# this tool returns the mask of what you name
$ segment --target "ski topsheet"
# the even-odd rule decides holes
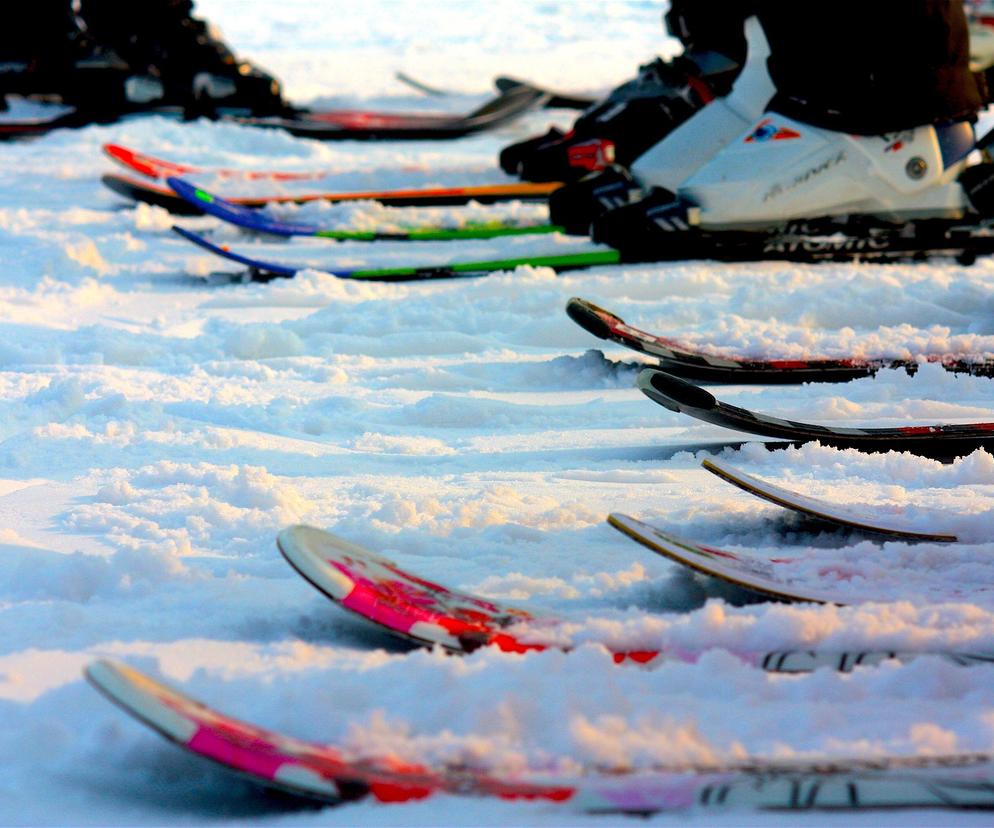
[[[282,531],[277,538],[278,548],[293,568],[316,589],[343,608],[408,641],[464,654],[485,646],[516,653],[566,647],[554,634],[563,621],[546,613],[537,614],[449,588],[427,580],[397,566],[393,561],[323,530],[305,526],[293,526]],[[746,663],[771,672],[800,673],[824,667],[848,672],[858,665],[874,665],[891,658],[906,662],[924,653],[884,651],[846,651],[782,650],[738,652],[732,654]],[[682,649],[672,652],[658,649],[610,647],[615,663],[648,663],[660,658],[694,662],[700,654]],[[960,666],[990,663],[994,658],[983,653],[929,652]]]
[[[315,225],[279,221],[266,215],[263,211],[243,206],[217,196],[180,178],[168,177],[166,182],[181,197],[207,214],[252,232],[281,236],[306,236],[349,241],[427,241],[494,238],[508,236],[543,234],[561,232],[562,228],[551,224],[531,225],[519,225],[497,222],[450,228],[435,227],[396,232],[358,231],[323,229]]]
[[[174,225],[173,230],[182,237],[221,257],[248,267],[250,276],[264,280],[275,277],[291,277],[304,270],[316,270],[336,277],[369,281],[415,281],[482,276],[496,272],[513,270],[519,266],[548,267],[558,271],[590,267],[599,264],[617,264],[616,251],[587,251],[579,253],[467,262],[423,266],[365,269],[329,268],[328,264],[286,264],[264,261],[239,253],[183,228]]]
[[[118,662],[103,660],[88,665],[85,675],[92,685],[126,712],[190,753],[212,760],[260,784],[308,798],[333,803],[369,798],[388,803],[423,799],[437,793],[545,801],[587,812],[646,814],[694,807],[785,810],[907,808],[911,807],[994,808],[994,756],[986,754],[949,756],[842,759],[830,757],[790,761],[758,759],[713,766],[685,766],[627,773],[558,774],[527,772],[504,776],[477,768],[416,765],[385,757],[352,757],[337,747],[305,741],[263,729],[224,714],[139,671]]]
[[[702,463],[702,467],[724,480],[751,494],[783,507],[811,517],[846,527],[901,539],[943,542],[954,542],[958,539],[952,534],[921,531],[911,522],[899,515],[883,515],[854,507],[832,503],[794,492],[743,472],[719,460],[705,459]]]
[[[295,195],[277,194],[228,198],[230,202],[246,207],[261,207],[267,204],[292,203],[305,203],[314,201],[345,202],[368,200],[391,206],[446,206],[463,205],[473,201],[485,204],[514,200],[543,200],[561,184],[556,183],[548,184],[515,183],[472,186],[349,192],[320,192]],[[192,205],[168,187],[153,182],[115,174],[106,174],[101,177],[102,183],[114,192],[136,201],[163,207],[173,213],[185,215],[201,215],[203,210]]]
[[[695,350],[672,339],[662,337],[631,326],[615,314],[579,297],[573,297],[567,302],[566,311],[572,320],[598,338],[611,341],[658,359],[660,367],[668,373],[689,380],[705,383],[755,383],[778,384],[814,382],[841,382],[874,375],[881,369],[903,369],[913,374],[919,364],[914,360],[882,358],[806,359],[744,359],[729,355],[713,354]],[[950,355],[926,356],[927,361],[939,363],[950,372],[987,376],[994,376],[994,361],[989,360],[974,362]]]
[[[638,374],[637,386],[648,398],[672,411],[682,413],[721,427],[796,442],[817,441],[830,446],[878,451],[885,450],[907,451],[930,455],[947,456],[965,454],[982,447],[994,448],[994,422],[944,425],[909,426],[890,428],[849,428],[790,421],[758,413],[721,402],[704,389],[657,369],[647,367]]]
[[[480,107],[467,114],[386,113],[355,110],[302,112],[292,117],[253,117],[236,119],[241,123],[257,126],[283,129],[294,135],[325,140],[423,140],[456,138],[496,128],[518,118],[528,111],[545,106],[553,96],[548,91],[519,82],[514,82]]]

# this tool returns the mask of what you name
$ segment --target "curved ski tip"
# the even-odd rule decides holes
[[[103,173],[100,178],[101,183],[117,194],[123,195],[134,200],[134,194],[128,190],[128,180],[118,174],[112,173]]]
[[[701,467],[706,470],[717,476],[727,479],[731,476],[730,470],[719,463],[713,461],[709,458],[706,458],[701,461]]]
[[[173,232],[182,237],[197,244],[201,244],[202,238],[194,233],[178,225],[173,224],[170,228]]]
[[[108,659],[97,659],[86,665],[83,670],[83,674],[86,680],[92,685],[100,689],[108,687],[120,674],[117,663]]]
[[[717,399],[707,391],[693,384],[655,368],[645,368],[637,376],[637,387],[651,399],[671,410],[680,411],[686,408],[704,410],[711,410],[717,406]]]
[[[623,325],[623,320],[611,313],[580,297],[571,297],[568,301],[566,307],[566,313],[574,322],[596,337],[606,340],[610,338],[610,326],[603,320],[604,315],[608,317]]]
[[[395,566],[392,561],[371,551],[318,528],[305,525],[294,525],[281,530],[277,537],[277,548],[289,564],[303,577],[333,600],[341,601],[356,587],[354,578],[342,571],[333,564],[337,561],[346,564],[350,570],[368,564],[391,567]]]

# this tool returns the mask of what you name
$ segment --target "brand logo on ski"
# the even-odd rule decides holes
[[[756,126],[751,134],[745,139],[745,143],[760,143],[772,140],[784,140],[800,138],[802,137],[800,133],[790,128],[776,126],[771,119],[765,119]]]

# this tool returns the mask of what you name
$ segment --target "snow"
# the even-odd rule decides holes
[[[122,658],[220,709],[272,729],[417,760],[469,760],[492,769],[624,767],[756,757],[917,755],[994,750],[994,690],[989,667],[962,668],[932,656],[841,674],[765,675],[734,653],[794,648],[994,652],[994,457],[982,451],[948,464],[901,454],[870,455],[815,446],[770,452],[757,441],[660,409],[632,387],[643,357],[592,338],[564,315],[567,298],[580,294],[641,327],[715,352],[775,356],[994,354],[994,263],[873,266],[685,263],[600,268],[559,276],[541,268],[434,284],[352,284],[312,270],[291,280],[249,285],[216,274],[235,269],[175,238],[164,210],[128,204],[98,184],[107,140],[193,164],[328,171],[324,184],[337,189],[505,180],[494,163],[499,147],[573,115],[540,112],[495,134],[442,143],[324,144],[231,125],[146,118],[0,146],[0,763],[0,824],[613,824],[559,806],[440,797],[419,803],[315,809],[272,797],[172,747],[109,705],[81,680],[81,668],[95,656]],[[675,47],[660,34],[658,2],[345,2],[200,0],[199,11],[219,24],[237,49],[280,75],[296,101],[464,111],[485,97],[494,74],[516,74],[567,90],[601,89],[628,77],[638,63]],[[275,533],[297,521],[327,528],[429,579],[567,619],[555,634],[574,650],[514,655],[485,651],[461,659],[413,649],[339,611],[293,573],[274,549]],[[898,370],[844,385],[717,389],[719,399],[790,418],[848,424],[994,420],[992,382],[927,365],[914,378]],[[774,604],[679,569],[611,529],[603,519],[617,510],[703,543],[799,561],[792,576],[817,585],[843,572],[854,591],[886,599],[847,607]],[[584,241],[521,238],[448,244],[255,242],[204,217],[181,222],[265,257],[372,267],[586,247]],[[956,532],[960,545],[884,542],[807,523],[725,484],[698,466],[712,452],[745,471],[815,497],[905,515],[921,528]],[[341,227],[396,227],[425,221],[542,220],[534,204],[408,211],[361,204],[281,208],[279,215]],[[983,813],[805,814],[806,825],[990,824]],[[700,657],[646,668],[614,667],[606,647],[668,646]],[[659,824],[797,824],[795,815],[696,812],[652,817]],[[392,79],[398,68],[458,95],[428,100]]]

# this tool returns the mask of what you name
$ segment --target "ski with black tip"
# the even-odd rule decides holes
[[[658,369],[646,368],[637,377],[637,387],[649,398],[663,407],[721,427],[793,442],[817,441],[825,445],[873,451],[907,451],[928,456],[948,457],[965,455],[979,448],[994,449],[994,421],[963,424],[905,426],[888,428],[849,428],[786,420],[724,403],[702,388]]]
[[[795,384],[811,382],[844,382],[859,378],[872,376],[883,369],[901,369],[913,375],[919,367],[916,360],[882,358],[806,359],[745,359],[730,355],[707,353],[632,326],[615,314],[579,297],[573,297],[567,303],[566,312],[574,322],[598,338],[611,341],[657,359],[660,368],[673,375],[696,382],[707,384]],[[957,355],[928,355],[924,361],[937,363],[950,372],[989,377],[994,377],[994,360],[986,359],[972,361]]]

